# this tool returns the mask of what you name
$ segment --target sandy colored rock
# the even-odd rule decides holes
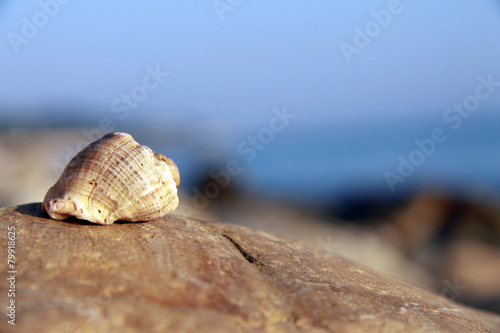
[[[500,331],[500,317],[495,315],[461,306],[436,294],[408,283],[377,272],[349,260],[303,244],[244,227],[219,223],[209,223],[176,215],[145,223],[117,223],[107,226],[96,225],[77,220],[56,221],[41,212],[39,203],[0,209],[0,222],[2,237],[0,258],[7,272],[7,227],[15,226],[16,233],[16,327],[7,324],[6,311],[8,283],[0,282],[0,298],[3,311],[0,332],[218,332],[483,332]]]

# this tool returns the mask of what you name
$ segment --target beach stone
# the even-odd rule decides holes
[[[120,223],[104,226],[73,219],[62,221],[52,220],[40,210],[40,202],[0,209],[1,247],[1,263],[7,276],[8,229],[15,228],[15,326],[8,324],[7,310],[9,282],[0,282],[0,296],[3,312],[0,328],[1,332],[216,332],[431,332],[500,332],[500,316],[462,306],[442,296],[409,283],[378,272],[344,258],[304,244],[256,230],[230,224],[206,222],[178,215],[170,215],[155,221],[143,223]]]

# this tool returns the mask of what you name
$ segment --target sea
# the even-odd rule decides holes
[[[149,117],[138,114],[125,121],[110,117],[113,130],[130,132],[137,141],[173,159],[179,167],[181,175],[180,190],[189,195],[202,195],[210,199],[228,188],[244,193],[292,204],[314,207],[333,207],[344,204],[346,198],[359,198],[366,200],[400,201],[419,191],[437,191],[450,193],[455,196],[500,198],[500,116],[494,112],[472,115],[466,119],[447,121],[440,115],[424,117],[400,115],[396,117],[369,117],[362,119],[341,120],[336,118],[299,120],[299,118],[283,119],[275,112],[262,121],[239,123],[223,117],[213,118],[201,115],[191,116],[186,111],[182,116],[174,111]],[[81,132],[98,131],[102,117],[96,116],[89,117],[80,112],[78,117],[52,111],[2,119],[0,129],[16,127],[72,127]]]

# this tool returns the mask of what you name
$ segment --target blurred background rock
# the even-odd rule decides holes
[[[0,207],[40,201],[71,157],[85,145],[110,131],[130,132],[137,141],[173,159],[181,171],[181,204],[175,213],[245,225],[304,241],[421,285],[464,303],[500,313],[500,114],[500,6],[494,1],[396,2],[362,1],[355,5],[328,2],[250,1],[181,1],[126,4],[117,1],[84,3],[49,0],[30,3],[0,2],[0,57]],[[432,139],[435,129],[442,130],[441,142]],[[459,110],[453,106],[466,104],[475,111]],[[346,54],[346,43],[359,51]]]

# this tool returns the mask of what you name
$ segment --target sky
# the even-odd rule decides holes
[[[440,146],[440,153],[428,158],[420,170],[435,170],[474,182],[483,175],[487,182],[498,177],[498,137],[494,124],[500,120],[500,4],[495,0],[390,0],[386,1],[266,0],[79,1],[59,0],[21,1],[5,0],[0,3],[0,126],[14,118],[19,126],[24,123],[54,125],[56,118],[62,117],[95,128],[109,120],[117,130],[140,124],[154,149],[153,137],[159,134],[158,141],[166,138],[158,129],[176,127],[177,132],[194,134],[188,150],[180,146],[173,153],[187,174],[196,175],[193,165],[202,165],[192,156],[212,157],[223,151],[227,159],[235,157],[244,167],[243,178],[259,184],[269,184],[288,193],[296,184],[315,192],[321,185],[326,192],[348,177],[386,183],[385,171],[397,173],[399,155],[407,158],[416,149],[415,140],[429,138],[433,129],[443,127],[449,139]],[[250,137],[269,127],[276,116],[276,110],[294,115],[291,125],[279,133],[275,132],[269,144],[252,160]],[[454,105],[473,101],[482,83],[481,96],[473,117],[451,111]]]
[[[493,0],[397,1],[264,1],[228,0],[204,1],[186,0],[135,2],[129,1],[90,1],[43,0],[30,2],[4,1],[0,4],[0,104],[2,110],[17,113],[60,104],[86,106],[88,113],[125,115],[117,109],[124,104],[111,104],[142,83],[149,69],[167,73],[153,89],[146,91],[136,88],[137,103],[128,110],[145,114],[173,110],[192,116],[227,119],[242,123],[260,123],[268,119],[272,108],[285,106],[301,114],[303,123],[336,122],[365,119],[369,121],[439,114],[473,90],[478,76],[491,74],[500,79],[500,5]],[[488,110],[500,106],[500,94],[484,102]]]

